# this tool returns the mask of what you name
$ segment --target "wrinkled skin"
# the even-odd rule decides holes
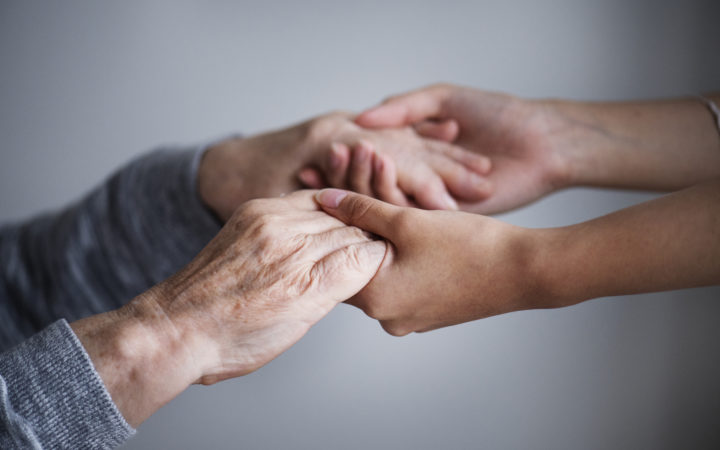
[[[194,358],[202,366],[200,382],[206,384],[252,372],[267,363],[292,345],[337,304],[354,295],[374,276],[386,252],[386,243],[372,239],[358,228],[347,226],[319,210],[309,191],[301,191],[283,198],[251,201],[239,208],[222,230],[189,265],[157,288],[160,307],[181,334],[192,335],[192,343],[202,343]]]

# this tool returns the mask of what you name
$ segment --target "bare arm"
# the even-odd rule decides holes
[[[588,103],[557,101],[544,101],[540,103],[550,117],[546,133],[568,167],[566,185],[581,185],[670,191],[684,188],[720,176],[720,132],[708,107],[698,99],[686,99],[631,102]],[[720,103],[720,96],[707,96]]]
[[[423,331],[523,309],[563,307],[598,297],[720,284],[720,180],[715,180],[581,224],[553,229],[528,229],[515,226],[487,217],[459,212],[439,212],[397,207],[357,194],[334,190],[322,190],[317,198],[325,211],[346,223],[368,230],[389,240],[393,249],[372,281],[351,302],[379,321],[388,332],[399,336],[414,331]]]
[[[634,102],[585,102],[550,100],[527,100],[509,95],[450,85],[436,85],[390,98],[386,102],[359,115],[356,121],[366,127],[393,127],[414,124],[419,131],[440,139],[449,140],[469,150],[489,156],[492,162],[492,171],[486,176],[494,189],[487,199],[460,204],[462,210],[484,214],[503,212],[530,203],[551,192],[570,186],[595,186],[669,191],[680,189],[720,176],[720,135],[709,108],[699,98]],[[720,95],[707,95],[716,102],[720,104]]]
[[[556,229],[529,231],[536,243],[536,264],[534,271],[549,289],[547,295],[550,306],[562,306],[597,297],[658,291],[720,284],[720,179],[696,186],[580,224]]]

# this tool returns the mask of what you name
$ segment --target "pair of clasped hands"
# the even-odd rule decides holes
[[[509,266],[508,246],[515,240],[516,228],[486,217],[457,210],[490,213],[518,206],[551,189],[547,161],[528,132],[533,119],[517,99],[508,96],[467,91],[484,97],[477,105],[462,99],[464,93],[445,85],[421,92],[412,110],[389,103],[356,116],[345,113],[331,113],[282,130],[220,142],[207,150],[198,169],[197,188],[200,198],[225,225],[212,241],[182,270],[106,317],[106,328],[86,319],[72,323],[120,410],[132,425],[138,424],[191,383],[209,384],[255,371],[290,347],[334,307],[343,301],[360,308],[395,336],[422,331],[518,309],[517,280],[505,279],[498,269]],[[478,241],[483,257],[467,252],[468,239]],[[469,124],[486,123],[495,129],[490,134]],[[487,302],[475,302],[475,292],[484,292]],[[127,373],[133,368],[134,384],[127,387]],[[108,342],[123,342],[107,351]],[[141,347],[142,361],[133,360]]]
[[[720,166],[717,131],[706,108],[695,99],[606,105],[555,101],[534,101],[452,85],[436,85],[391,98],[357,116],[334,112],[283,130],[220,142],[206,151],[198,169],[197,190],[202,201],[226,226],[185,268],[120,309],[71,324],[123,415],[135,426],[192,383],[209,384],[255,371],[286,350],[341,301],[357,306],[394,336],[429,330],[517,310],[566,306],[595,297],[714,284],[720,271],[717,232]],[[506,211],[531,202],[552,191],[572,185],[585,185],[683,191],[585,223],[556,229],[535,230],[515,226],[481,215]]]
[[[212,290],[219,310],[211,315],[238,319],[233,327],[208,327],[221,335],[210,340],[229,343],[220,361],[235,361],[236,367],[201,376],[204,383],[255,370],[299,339],[308,329],[340,302],[353,304],[378,321],[387,332],[398,336],[455,324],[526,307],[522,303],[524,290],[515,268],[523,257],[519,228],[474,213],[494,213],[524,204],[551,190],[558,171],[533,131],[541,126],[529,105],[513,97],[442,85],[396,98],[358,115],[332,113],[280,131],[225,142],[208,150],[198,176],[198,191],[205,202],[227,225],[187,269],[186,285]],[[184,307],[183,292],[171,292],[172,309]],[[237,326],[245,327],[242,336],[252,336],[252,341],[237,340]],[[194,307],[187,307],[190,322],[198,322]],[[478,302],[478,291],[488,301]],[[188,301],[200,295],[188,294]],[[296,190],[302,187],[322,190]]]

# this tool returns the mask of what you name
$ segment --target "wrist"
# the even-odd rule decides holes
[[[550,164],[548,177],[551,183],[559,189],[576,186],[591,184],[594,177],[593,173],[599,170],[599,162],[595,156],[598,149],[608,145],[606,141],[609,137],[601,132],[600,125],[596,123],[592,114],[581,103],[572,101],[549,99],[531,101],[535,106],[546,145],[550,150],[552,164]]]
[[[514,304],[510,305],[509,311],[519,310],[552,308],[560,305],[559,293],[556,288],[553,277],[549,276],[553,269],[549,264],[556,264],[553,260],[547,256],[549,245],[548,237],[543,230],[525,228],[512,226],[513,230],[507,247],[510,258],[506,263],[510,270],[510,275],[505,282],[515,291],[510,297],[514,299]]]
[[[591,287],[585,274],[591,269],[588,260],[589,256],[582,247],[577,245],[576,233],[578,226],[543,229],[528,229],[526,235],[529,251],[528,278],[533,280],[534,293],[532,303],[534,308],[556,308],[568,306],[587,300],[594,297],[590,291]]]
[[[73,322],[71,326],[86,350],[113,400],[125,418],[132,426],[136,427],[201,376],[201,372],[192,353],[192,338],[185,342],[186,334],[175,328],[159,306],[155,290],[150,290],[120,309]]]
[[[196,187],[198,195],[205,206],[224,222],[228,219],[234,209],[233,197],[241,194],[242,190],[241,182],[245,179],[237,180],[238,168],[247,167],[249,155],[246,143],[247,139],[236,137],[218,142],[207,149],[202,156],[197,170],[196,181]]]
[[[482,313],[478,318],[515,311],[550,308],[562,306],[563,299],[552,275],[557,262],[547,253],[549,249],[555,250],[554,239],[545,230],[526,228],[509,224],[493,219],[478,216],[481,220],[480,224],[474,227],[470,235],[475,237],[465,241],[473,249],[466,253],[474,255],[484,255],[480,268],[475,264],[466,264],[470,271],[465,279],[477,281],[471,289],[471,297],[479,300],[481,305],[489,310]],[[490,280],[486,277],[477,275],[477,272],[491,274]],[[494,299],[488,305],[487,298]],[[482,230],[479,235],[476,230]]]

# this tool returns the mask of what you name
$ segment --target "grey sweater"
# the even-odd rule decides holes
[[[118,447],[134,433],[115,406],[85,351],[67,322],[119,307],[175,272],[190,260],[219,231],[220,225],[199,200],[195,188],[195,176],[203,149],[155,151],[130,163],[79,202],[63,210],[24,223],[0,226],[0,352],[0,412],[0,448],[64,448],[73,449]]]

